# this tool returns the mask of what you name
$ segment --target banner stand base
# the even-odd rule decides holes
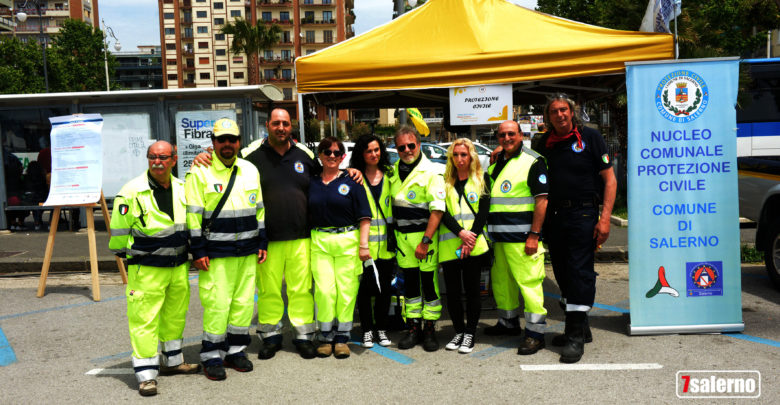
[[[740,332],[744,331],[744,322],[739,323],[719,324],[685,325],[655,326],[635,326],[629,325],[629,335],[652,335],[675,334],[692,334],[715,333],[719,333]]]

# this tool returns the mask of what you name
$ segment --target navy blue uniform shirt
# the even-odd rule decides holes
[[[371,210],[364,188],[349,177],[346,172],[342,172],[338,177],[325,186],[320,176],[312,177],[309,189],[308,209],[311,226],[315,228],[324,227],[345,227],[358,224],[360,219],[371,219]]]

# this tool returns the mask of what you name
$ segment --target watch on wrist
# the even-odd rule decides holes
[[[425,244],[429,244],[428,245],[432,243],[432,239],[427,236],[423,236],[421,243]]]
[[[538,237],[542,236],[540,232],[532,231],[533,230],[529,231],[529,234],[536,235]]]

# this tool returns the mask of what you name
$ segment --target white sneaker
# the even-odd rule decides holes
[[[461,345],[462,342],[464,337],[464,333],[457,333],[445,347],[446,350],[458,350]]]
[[[373,339],[373,332],[371,331],[366,331],[368,332],[364,332],[362,344],[362,347],[368,348],[372,348],[374,346]]]
[[[378,335],[379,345],[383,347],[387,347],[391,345],[392,343],[390,339],[388,337],[385,330],[378,330]]]
[[[474,335],[466,333],[467,334],[464,334],[462,342],[458,350],[459,353],[464,353],[464,354],[473,352],[472,351],[474,346]]]

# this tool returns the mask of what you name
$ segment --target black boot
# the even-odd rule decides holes
[[[484,330],[485,334],[491,336],[501,336],[503,335],[516,336],[521,334],[522,330],[520,327],[518,316],[513,318],[507,319],[506,318],[502,319],[500,318],[496,325],[487,327]]]
[[[572,311],[574,312],[566,312],[566,321],[565,332],[566,342],[561,353],[560,361],[564,363],[575,363],[580,360],[584,353],[584,336],[586,312]]]
[[[584,325],[584,343],[590,343],[593,341],[591,329],[590,329],[587,315],[586,314]],[[553,337],[551,342],[553,346],[560,347],[564,346],[567,342],[566,334],[561,334]]]
[[[402,338],[398,345],[399,349],[409,349],[413,348],[416,344],[420,343],[422,339],[421,321],[419,318],[409,319],[409,328],[406,335]]]
[[[435,321],[426,320],[423,332],[423,349],[428,352],[433,352],[438,350],[440,346],[435,333]]]

